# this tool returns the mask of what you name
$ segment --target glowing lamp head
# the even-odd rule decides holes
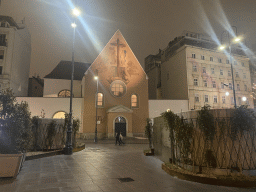
[[[248,99],[246,97],[242,97],[242,101],[246,101]]]
[[[170,109],[168,109],[165,111],[170,112]]]
[[[228,96],[229,96],[229,92],[226,92],[225,95]]]
[[[75,7],[72,11],[73,15],[78,16],[81,14],[80,10],[79,10],[76,8]]]
[[[97,80],[98,80],[98,76],[94,76],[94,79]]]
[[[240,37],[236,37],[232,40],[236,43],[237,43],[241,41],[241,38]]]
[[[226,47],[224,45],[220,45],[222,46],[219,46],[219,50],[224,50]]]
[[[71,24],[72,28],[76,28],[77,25],[74,23]]]

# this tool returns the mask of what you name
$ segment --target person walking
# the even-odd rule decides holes
[[[117,141],[118,142],[120,146],[120,132],[116,132],[115,138],[116,136],[116,141],[115,145],[117,145]]]
[[[119,145],[122,144],[126,144],[122,141],[123,139],[123,137],[121,133],[120,132],[119,139]]]

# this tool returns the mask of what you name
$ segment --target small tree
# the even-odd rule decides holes
[[[32,133],[31,126],[32,126],[29,109],[28,108],[28,104],[25,102],[17,103],[12,91],[9,89],[3,91],[0,95],[0,138],[1,136],[0,143],[0,153],[17,153],[20,151],[24,151],[30,148],[32,141]]]
[[[152,135],[150,123],[150,119],[148,117],[147,119],[147,123],[145,127],[145,134],[148,138],[149,142],[149,147],[151,150],[152,146]]]
[[[47,126],[47,147],[50,147],[50,150],[53,144],[53,141],[56,134],[56,123],[54,120],[50,122]]]
[[[72,135],[72,143],[73,147],[76,147],[76,136],[77,132],[79,129],[80,125],[80,121],[79,119],[75,119],[72,117],[73,124]],[[69,114],[65,114],[65,117],[63,129],[63,140],[65,143],[65,135],[66,135],[65,133],[68,127],[69,121]]]

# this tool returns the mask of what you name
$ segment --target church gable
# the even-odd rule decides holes
[[[112,113],[110,112],[119,113],[130,113],[134,112],[130,109],[122,105],[117,105],[119,106],[115,106],[111,108],[106,112],[110,113],[108,112]]]
[[[113,36],[104,48],[100,54],[92,64],[90,70],[94,74],[98,74],[102,79],[106,80],[106,84],[110,85],[113,81],[118,80],[123,81],[127,85],[132,84],[141,80],[142,77],[146,79],[146,75],[142,67],[133,53],[128,44],[119,30],[113,35]]]

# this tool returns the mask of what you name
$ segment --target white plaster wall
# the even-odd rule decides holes
[[[40,116],[41,114],[42,109],[44,109],[45,114],[45,118],[52,118],[55,113],[59,111],[63,111],[67,113],[69,113],[70,99],[68,98],[55,98],[35,97],[16,97],[18,104],[22,101],[26,101],[28,103],[31,114],[31,117],[36,116]],[[73,114],[74,118],[77,118],[82,122],[81,120],[82,98],[73,98]]]
[[[157,117],[161,115],[161,113],[165,112],[168,108],[169,109],[173,112],[176,113],[184,112],[188,111],[188,100],[149,100],[149,118],[152,118]]]
[[[70,88],[71,80],[59,79],[52,79],[44,78],[44,96],[42,97],[58,97],[58,93],[62,90],[66,89],[70,90]],[[77,80],[74,80],[73,83],[73,93],[74,97],[81,97],[81,81]]]

